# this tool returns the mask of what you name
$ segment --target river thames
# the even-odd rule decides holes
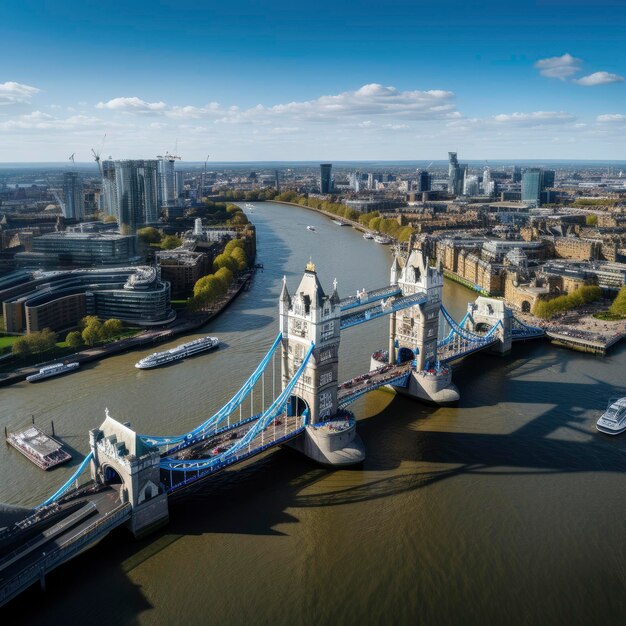
[[[333,624],[541,625],[624,624],[626,614],[626,436],[611,438],[596,432],[595,423],[610,397],[626,396],[626,345],[617,346],[605,359],[563,350],[542,341],[514,346],[511,356],[475,355],[453,373],[462,397],[457,407],[436,408],[377,390],[353,405],[368,456],[362,467],[337,471],[323,469],[288,450],[276,450],[252,464],[209,480],[202,489],[170,507],[170,526],[144,540],[136,542],[125,529],[119,529],[95,547],[48,576],[45,595],[35,587],[0,612],[19,611],[19,624]],[[253,370],[277,334],[278,295],[284,274],[293,293],[310,256],[328,293],[336,276],[341,297],[388,283],[391,249],[363,239],[360,233],[303,208],[258,202],[249,217],[257,225],[259,270],[250,288],[201,333],[219,336],[221,349],[157,370],[135,370],[134,363],[150,351],[136,351],[81,367],[76,374],[34,385],[23,382],[0,390],[0,426],[23,426],[32,416],[45,428],[53,418],[58,436],[76,451],[73,464],[44,474],[9,446],[0,446],[0,502],[34,506],[61,484],[88,451],[88,430],[101,424],[105,409],[143,434],[185,433],[221,406]],[[388,320],[382,319],[343,332],[340,357],[340,381],[368,370],[370,352],[387,346]],[[476,294],[447,281],[443,301],[458,320]]]

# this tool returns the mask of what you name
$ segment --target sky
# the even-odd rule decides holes
[[[233,2],[206,0],[22,0],[4,5],[0,22],[0,162],[66,161],[72,153],[77,161],[90,161],[92,148],[114,158],[151,158],[164,152],[177,153],[186,161],[209,161],[310,160],[367,160],[446,159],[448,151],[458,151],[460,159],[626,159],[626,0],[528,0],[503,2],[458,0],[315,0],[240,0]]]

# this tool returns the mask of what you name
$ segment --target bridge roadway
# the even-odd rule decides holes
[[[234,465],[242,462],[275,446],[286,442],[300,434],[304,429],[304,421],[302,416],[287,416],[283,414],[273,421],[266,429],[261,431],[250,441],[248,446],[239,451],[231,457],[226,457],[222,463],[218,462],[214,467],[198,470],[191,468],[187,471],[171,470],[161,467],[161,479],[168,493],[181,489],[198,480],[207,477]],[[252,428],[261,415],[256,415],[207,437],[171,454],[166,453],[162,456],[163,460],[174,461],[196,461],[217,458],[234,445]],[[176,481],[176,475],[180,476],[182,480]]]
[[[45,575],[92,544],[100,540],[114,528],[124,523],[130,518],[131,508],[129,504],[122,504],[119,500],[119,489],[114,486],[77,498],[88,506],[82,508],[83,513],[69,515],[47,529],[38,533],[32,538],[0,561],[0,607],[39,580],[45,587]]]
[[[338,398],[338,403],[340,407],[344,407],[351,402],[355,401],[360,396],[379,387],[389,384],[393,381],[407,377],[409,373],[413,370],[413,366],[411,362],[407,362],[402,364],[393,366],[385,365],[376,370],[356,377],[339,385]]]

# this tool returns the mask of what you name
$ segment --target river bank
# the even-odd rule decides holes
[[[36,373],[42,367],[61,361],[77,362],[82,364],[101,360],[128,351],[166,342],[176,337],[193,332],[215,319],[223,312],[248,285],[254,274],[256,268],[252,268],[239,278],[215,307],[205,312],[191,314],[186,312],[181,313],[167,328],[155,330],[146,330],[132,337],[115,341],[109,344],[86,349],[64,356],[60,359],[48,360],[29,367],[18,368],[14,371],[0,375],[0,387],[16,383],[25,380],[27,376]]]

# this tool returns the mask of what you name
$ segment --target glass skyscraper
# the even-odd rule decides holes
[[[543,170],[539,168],[528,168],[522,173],[521,190],[521,198],[522,202],[527,202],[539,205],[543,188]]]
[[[322,194],[328,194],[332,192],[332,164],[320,164],[320,190]]]
[[[157,160],[124,160],[115,162],[115,181],[118,216],[118,222],[123,232],[135,233],[138,227],[148,224],[155,224],[158,220],[160,207],[158,205],[158,180],[157,176],[158,164]]]
[[[83,220],[85,216],[85,208],[82,181],[77,172],[65,172],[63,179],[64,207],[64,217],[71,219]]]

